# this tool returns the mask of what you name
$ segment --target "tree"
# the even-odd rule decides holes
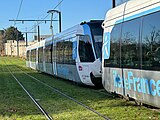
[[[4,37],[5,35],[4,30],[0,30],[0,43],[3,43],[4,41]]]
[[[4,38],[5,34],[4,30],[0,30],[0,55],[3,55],[4,51]]]
[[[11,26],[5,30],[5,43],[7,39],[8,40],[17,40],[17,36],[19,41],[21,40],[24,40],[23,34],[16,28],[12,26]]]

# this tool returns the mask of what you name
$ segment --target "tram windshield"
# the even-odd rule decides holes
[[[79,53],[80,61],[83,62],[94,62],[95,58],[94,57],[92,46],[90,39],[90,37],[86,35],[85,36],[81,35],[83,36],[79,36]]]
[[[101,26],[101,22],[100,22],[96,24],[95,23],[91,24],[93,23],[89,23],[90,28],[91,30],[93,41],[95,51],[96,55],[96,57],[102,59],[102,40],[103,30]]]

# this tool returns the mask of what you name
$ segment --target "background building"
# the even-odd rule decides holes
[[[26,42],[24,41],[19,41],[18,46],[17,45],[17,41],[13,40],[7,40],[7,43],[4,44],[5,50],[5,55],[10,56],[18,56],[24,58],[26,57]],[[28,45],[31,45],[35,43],[36,42],[28,42]]]
[[[40,41],[50,37],[53,35],[40,35]],[[39,36],[35,35],[33,37],[34,40],[32,41],[38,41],[38,37]]]
[[[7,41],[4,45],[4,51],[5,53],[4,54],[8,56],[18,56],[24,58],[26,58],[26,41],[22,40],[18,42],[18,46],[17,43],[17,41],[15,40],[7,40]],[[36,43],[37,41],[38,43],[37,37],[35,34],[34,39],[34,40],[30,42],[27,42],[28,46],[29,46]],[[52,35],[41,35],[40,38],[40,40],[43,40],[51,36]]]

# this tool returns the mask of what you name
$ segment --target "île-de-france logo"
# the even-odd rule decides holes
[[[110,34],[111,33],[108,32],[104,33],[104,39],[103,37],[104,42],[103,47],[103,58],[105,59],[109,59],[110,55]]]

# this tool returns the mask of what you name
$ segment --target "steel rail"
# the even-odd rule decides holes
[[[33,97],[29,92],[19,81],[16,77],[11,71],[8,67],[7,68],[9,72],[16,81],[27,94],[34,103],[45,116],[48,120],[52,120],[54,119],[50,116],[49,115],[37,101],[37,100],[33,98]],[[6,63],[6,62],[5,61],[5,63]],[[22,72],[23,72],[23,71],[22,70]]]
[[[109,117],[103,115],[90,107],[86,105],[81,102],[80,102],[77,100],[66,94],[62,92],[56,88],[49,85],[44,82],[43,82],[31,75],[25,72],[21,69],[17,67],[19,69],[25,74],[38,82],[44,85],[53,90],[53,91],[58,93],[62,95],[63,96],[64,96],[69,99],[80,105],[93,112],[99,116],[105,119],[106,120],[110,120],[110,118],[107,118]]]

